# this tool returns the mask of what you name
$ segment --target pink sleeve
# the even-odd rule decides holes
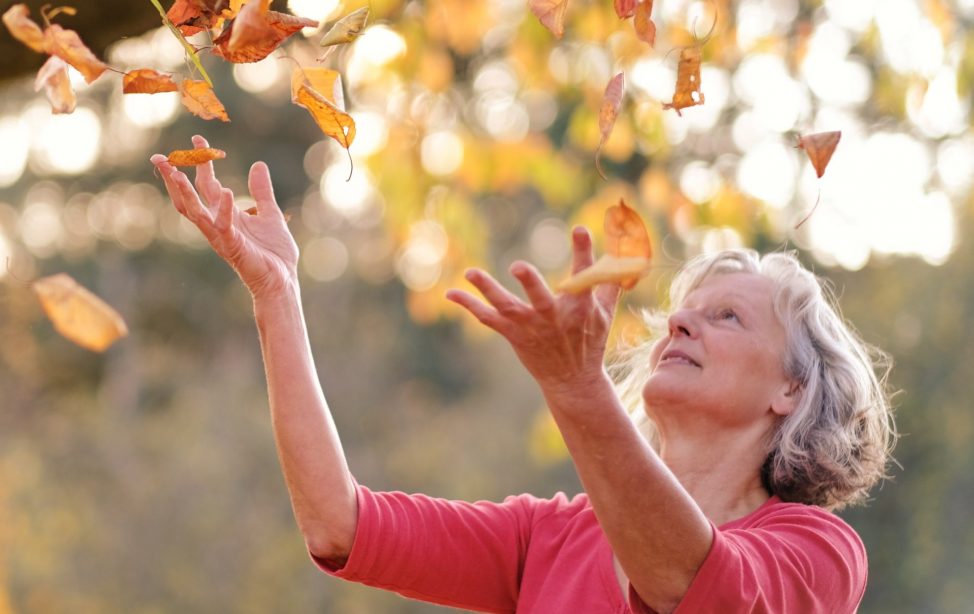
[[[843,614],[855,612],[865,590],[867,571],[866,553],[863,544],[853,529],[837,517],[823,510],[808,506],[789,505],[786,510],[773,514],[750,528],[719,530],[714,527],[714,539],[711,549],[674,614],[684,614],[703,611],[749,613],[801,612],[805,614]],[[649,612],[634,593],[630,591],[634,612]]]
[[[520,569],[536,507],[544,501],[527,495],[509,497],[501,504],[485,502],[469,503],[394,492],[373,492],[362,486],[358,486],[359,519],[352,550],[344,567],[337,569],[324,560],[312,557],[321,569],[334,576],[397,592],[408,597],[455,607],[492,612],[509,612],[515,609],[519,591]]]

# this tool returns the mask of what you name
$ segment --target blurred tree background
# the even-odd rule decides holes
[[[186,148],[195,132],[229,153],[216,172],[241,196],[250,163],[265,159],[301,248],[304,300],[319,370],[357,479],[368,486],[474,500],[527,491],[543,496],[580,487],[535,387],[503,342],[481,330],[442,297],[472,264],[502,273],[514,258],[528,258],[556,281],[566,273],[570,225],[583,222],[598,231],[605,206],[625,197],[653,226],[657,271],[628,295],[616,326],[617,340],[641,334],[630,309],[665,301],[665,281],[682,259],[700,252],[735,245],[796,250],[840,291],[845,312],[869,340],[892,353],[901,441],[894,476],[867,507],[842,512],[867,542],[872,568],[862,612],[970,612],[974,598],[973,464],[974,282],[971,104],[974,65],[973,0],[656,0],[657,48],[639,41],[608,0],[569,0],[565,38],[557,40],[528,12],[525,0],[374,0],[370,29],[324,64],[343,71],[346,102],[359,131],[349,157],[289,101],[288,81],[293,65],[314,65],[320,31],[297,36],[264,62],[236,65],[203,57],[232,122],[204,122],[180,109],[177,94],[126,95],[112,73],[79,90],[78,110],[57,117],[32,87],[33,59],[4,31],[0,41],[0,64],[0,443],[0,612],[431,612],[444,610],[326,578],[312,566],[293,522],[268,423],[263,374],[249,298],[234,276],[169,205],[147,160],[150,153]],[[190,74],[180,47],[146,2],[77,2],[78,17],[59,16],[116,69],[148,67]],[[102,355],[77,348],[53,332],[30,289],[30,280],[66,270],[122,312],[132,333]],[[717,27],[703,46],[702,104],[678,114],[660,109],[672,97],[678,49],[704,35],[715,18]],[[599,104],[607,81],[624,70],[628,88],[620,119],[602,154],[608,182],[595,173]],[[793,146],[796,134],[841,129],[844,136],[822,180]],[[326,23],[364,4],[357,0],[292,0],[273,7]],[[806,225],[793,228],[820,196],[821,203]]]

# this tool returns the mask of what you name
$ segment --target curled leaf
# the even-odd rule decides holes
[[[341,110],[345,109],[342,85],[339,71],[318,67],[300,67],[292,70],[291,87],[291,98],[293,103],[298,104],[297,95],[302,84],[306,84],[312,89],[323,95],[335,106]]]
[[[652,48],[655,44],[656,30],[656,26],[651,17],[653,5],[653,0],[640,0],[634,11],[634,19],[633,23],[635,32],[638,38],[649,44]]]
[[[562,38],[564,31],[564,23],[568,0],[529,0],[529,7],[532,12],[547,29],[557,38]]]
[[[626,19],[633,16],[636,6],[638,0],[614,0],[614,8],[619,19]]]
[[[663,109],[673,109],[677,111],[678,115],[682,115],[681,110],[685,108],[703,104],[704,96],[701,90],[700,67],[702,54],[700,46],[691,46],[681,50],[678,66],[676,89],[672,102],[663,104]]]
[[[5,11],[2,17],[2,21],[10,32],[12,36],[36,52],[41,53],[46,52],[46,44],[44,34],[40,27],[29,16],[29,9],[26,4],[15,4]]]
[[[325,47],[353,42],[359,37],[364,30],[369,16],[369,7],[366,6],[350,13],[336,22],[320,40],[319,45]]]
[[[645,258],[636,257],[620,258],[607,253],[590,266],[573,275],[558,286],[555,290],[567,293],[576,294],[603,283],[621,283],[625,289],[633,286],[635,281],[649,273],[650,267],[650,261]]]
[[[624,200],[620,199],[619,204],[608,208],[604,217],[605,246],[607,254],[621,259],[630,258],[641,258],[645,260],[647,268],[652,255],[652,247],[648,232],[642,219],[636,211],[625,204]],[[640,276],[635,276],[619,281],[623,288],[628,289],[632,287],[637,283]]]
[[[320,128],[324,133],[339,142],[344,148],[348,149],[355,138],[355,122],[350,116],[331,102],[323,95],[306,84],[302,84],[299,88],[296,97],[297,104],[306,108]]]
[[[205,120],[219,119],[225,122],[230,121],[225,109],[213,91],[212,87],[204,80],[182,80],[178,87],[181,94],[181,102],[189,111]]]
[[[815,170],[818,178],[822,177],[838,143],[841,137],[841,131],[831,131],[827,132],[816,133],[799,137],[796,147],[805,151]]]
[[[244,5],[236,19],[228,25],[214,41],[213,53],[232,63],[247,63],[261,61],[281,45],[287,38],[305,27],[318,27],[317,21],[268,10],[266,0],[252,0],[248,4]]]
[[[222,159],[226,157],[226,152],[220,149],[212,148],[197,148],[186,150],[174,150],[167,155],[168,162],[174,166],[193,166],[206,163],[218,159]]]
[[[44,32],[47,52],[61,58],[80,72],[84,76],[86,83],[91,83],[101,75],[108,67],[99,60],[81,40],[77,33],[72,30],[65,29],[57,24],[50,24]]]
[[[147,68],[133,70],[124,74],[122,80],[124,94],[140,93],[151,94],[179,91],[179,87],[172,79],[171,75]]]
[[[600,157],[602,148],[612,132],[621,108],[624,89],[624,73],[619,73],[612,78],[607,85],[604,93],[599,115],[600,141],[596,151],[595,161],[597,170],[602,178],[607,179],[600,165]]]
[[[97,352],[102,352],[118,339],[127,335],[128,330],[122,317],[110,306],[66,274],[62,273],[38,279],[32,285],[47,316],[60,334],[82,347]]]
[[[52,105],[52,114],[65,114],[74,112],[77,99],[74,91],[71,86],[66,63],[57,56],[50,56],[38,72],[34,84],[34,90],[38,91],[44,87],[46,97]]]

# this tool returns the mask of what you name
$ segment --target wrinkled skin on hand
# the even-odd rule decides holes
[[[256,204],[256,214],[252,215],[236,207],[232,190],[223,187],[215,175],[212,161],[196,166],[195,189],[186,175],[168,162],[165,155],[155,154],[150,159],[160,174],[175,208],[201,231],[216,253],[222,257],[238,274],[255,298],[271,296],[297,284],[298,249],[275,198],[268,168],[264,162],[256,162],[250,169],[248,180],[249,191]],[[198,135],[193,137],[193,144],[197,149],[210,147],[205,139]]]
[[[462,306],[484,324],[506,338],[523,364],[547,394],[576,394],[589,385],[598,385],[604,381],[604,355],[609,331],[620,292],[619,284],[606,284],[575,294],[554,294],[535,267],[523,261],[512,263],[510,270],[523,288],[527,301],[520,299],[487,273],[478,269],[470,269],[465,276],[483,295],[485,302],[462,290],[450,290],[446,297]],[[578,227],[573,230],[573,274],[589,266],[593,263],[592,239],[586,228]]]

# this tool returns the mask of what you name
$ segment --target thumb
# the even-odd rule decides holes
[[[278,208],[275,198],[269,170],[267,166],[264,162],[255,162],[251,167],[248,178],[248,186],[251,196],[255,200],[257,209],[259,215],[271,207]]]

